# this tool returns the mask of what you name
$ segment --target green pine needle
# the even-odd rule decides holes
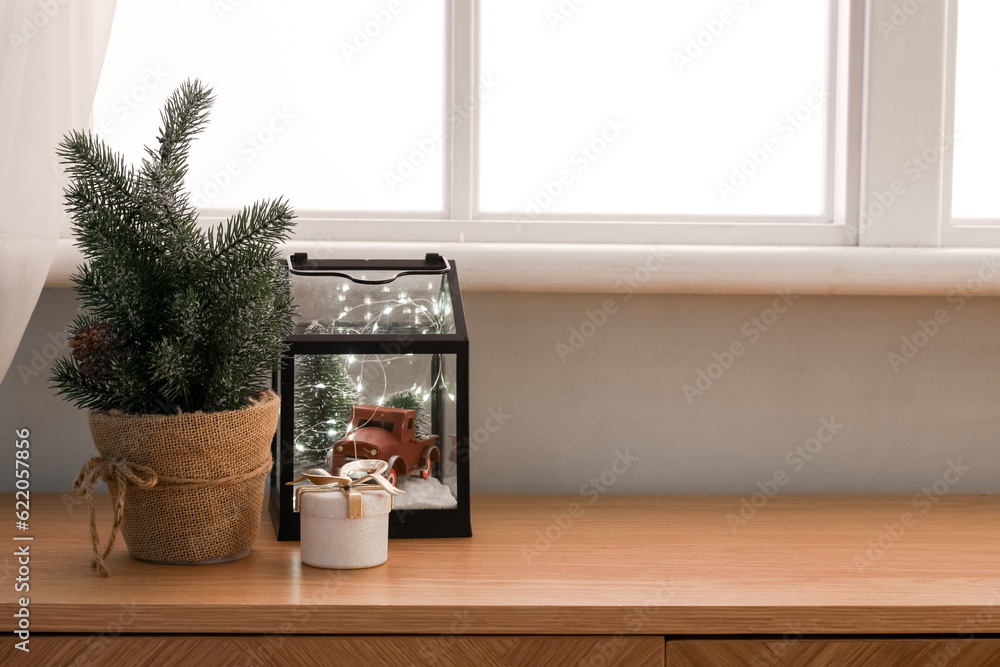
[[[279,244],[289,238],[295,215],[285,199],[254,202],[208,233],[202,231],[184,185],[192,141],[205,129],[214,98],[210,89],[196,79],[181,84],[163,105],[158,147],[148,148],[140,169],[134,168],[93,134],[73,131],[66,135],[57,152],[72,182],[65,192],[66,208],[73,218],[76,241],[86,260],[72,277],[82,309],[68,332],[70,339],[82,326],[107,321],[128,340],[125,349],[110,355],[100,379],[90,378],[72,358],[59,359],[51,377],[59,393],[81,408],[142,414],[241,409],[268,386],[269,373],[280,366],[293,311],[285,271],[277,264]]]

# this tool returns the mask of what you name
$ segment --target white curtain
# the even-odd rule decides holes
[[[66,217],[62,205],[63,175],[54,150],[67,130],[85,128],[90,121],[94,97],[110,33],[116,0],[0,0],[0,319],[0,379],[6,373],[47,276]]]

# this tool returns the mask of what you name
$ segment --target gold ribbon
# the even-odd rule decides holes
[[[122,523],[127,484],[132,484],[142,489],[175,490],[191,490],[233,484],[248,480],[265,473],[272,467],[270,461],[250,472],[217,479],[185,479],[158,475],[152,468],[131,462],[121,457],[92,457],[84,465],[73,484],[73,495],[85,498],[88,503],[93,554],[91,565],[103,576],[110,576],[106,561],[110,554]],[[106,482],[113,501],[114,513],[113,528],[106,547],[103,551],[98,550],[100,542],[97,530],[93,492],[94,485],[101,480]]]
[[[363,505],[362,492],[384,490],[390,494],[390,501],[396,495],[406,493],[388,482],[383,474],[388,468],[388,463],[381,460],[360,460],[347,463],[341,469],[341,475],[334,475],[323,469],[312,469],[305,472],[297,479],[285,485],[293,485],[303,481],[309,481],[313,486],[301,486],[296,489],[295,508],[301,508],[301,494],[307,492],[321,492],[340,491],[348,495],[348,518],[363,518]]]

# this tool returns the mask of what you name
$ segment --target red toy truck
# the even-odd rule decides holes
[[[368,405],[355,405],[352,409],[347,435],[333,444],[327,460],[329,470],[336,475],[342,466],[349,461],[360,459],[380,459],[389,463],[389,470],[386,474],[388,481],[395,486],[400,478],[417,473],[426,480],[430,475],[432,463],[440,460],[440,451],[437,445],[438,436],[433,435],[420,439],[416,438],[415,425],[416,415],[415,410]]]

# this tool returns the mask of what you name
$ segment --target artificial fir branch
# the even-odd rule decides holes
[[[162,112],[158,148],[148,148],[140,170],[126,166],[123,158],[90,134],[69,133],[59,149],[72,183],[66,193],[67,210],[72,214],[77,240],[86,260],[73,277],[82,310],[70,330],[80,354],[56,363],[52,378],[60,393],[80,407],[140,414],[228,410],[244,407],[265,387],[269,371],[279,368],[293,312],[286,274],[277,263],[278,245],[289,237],[294,213],[284,198],[251,204],[213,231],[202,232],[183,185],[191,142],[205,127],[213,98],[211,91],[197,80],[183,83],[168,99]]]
[[[274,241],[285,238],[292,224],[295,215],[286,200],[280,199],[273,201],[258,202],[238,212],[217,229],[215,235],[209,234],[209,246],[212,261],[231,254],[242,247],[271,248]]]
[[[314,466],[323,463],[326,453],[335,442],[346,435],[352,407],[359,399],[357,392],[336,355],[297,355],[295,390],[295,444],[299,459]]]
[[[67,166],[66,171],[73,179],[75,187],[92,191],[92,202],[119,212],[127,211],[135,203],[136,189],[136,176],[133,169],[125,164],[123,156],[117,154],[101,140],[90,133],[84,133],[73,130],[61,141],[57,150],[57,154]],[[70,212],[87,211],[89,201],[82,198],[78,201],[73,197],[69,197]]]

